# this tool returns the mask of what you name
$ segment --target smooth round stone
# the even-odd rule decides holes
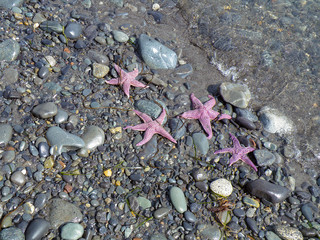
[[[233,189],[231,182],[226,179],[222,178],[221,178],[216,180],[212,182],[211,181],[210,187],[211,191],[218,195],[225,197],[231,196]]]
[[[54,154],[60,155],[62,152],[66,152],[70,150],[74,150],[85,147],[85,142],[79,137],[73,134],[68,133],[59,127],[54,126],[49,128],[46,134],[47,139],[50,146],[56,146],[56,149],[54,149]]]
[[[177,56],[175,52],[163,45],[159,42],[152,38],[144,34],[141,34],[139,38],[139,44],[141,55],[145,63],[152,69],[173,69],[176,67],[177,61]]]
[[[40,209],[43,207],[44,207],[45,204],[47,200],[47,198],[46,194],[42,193],[39,193],[38,195],[37,193],[34,204],[35,208]]]
[[[0,240],[25,240],[25,236],[21,229],[14,227],[8,227],[10,228],[5,228],[0,231]]]
[[[38,150],[40,158],[41,157],[48,157],[49,155],[49,145],[45,142],[40,142],[38,146]]]
[[[40,104],[33,108],[32,112],[34,116],[38,117],[39,118],[44,119],[52,117],[56,115],[58,111],[58,109],[56,105],[52,102],[48,102]]]
[[[42,13],[36,13],[33,18],[34,19],[32,19],[34,23],[41,23],[47,20]]]
[[[236,121],[240,126],[250,130],[254,130],[256,129],[256,125],[253,122],[248,119],[244,117],[237,116],[235,120],[236,120]]]
[[[275,230],[277,234],[281,238],[285,240],[303,240],[303,236],[301,232],[297,229],[292,227],[281,225],[276,225],[275,228]]]
[[[303,215],[309,222],[312,222],[313,220],[313,212],[310,206],[308,205],[310,204],[305,204],[301,206],[301,211]]]
[[[195,169],[192,173],[192,175],[195,180],[195,181],[199,182],[197,181],[204,181],[208,179],[208,176],[205,170],[201,168],[197,169]]]
[[[259,118],[264,128],[267,132],[273,133],[277,133],[281,135],[290,133],[294,130],[294,126],[292,121],[281,113],[279,110],[271,108],[267,106],[264,106],[259,112]]]
[[[251,94],[247,86],[245,85],[225,82],[220,85],[220,92],[224,100],[234,106],[241,108],[246,108],[251,98]]]
[[[121,31],[115,30],[113,30],[112,33],[113,36],[116,41],[121,42],[127,42],[129,39],[128,35]]]
[[[89,58],[94,61],[101,64],[107,65],[109,62],[109,60],[107,56],[102,53],[92,50],[91,49],[88,53]]]
[[[16,59],[20,52],[20,46],[18,42],[12,39],[8,39],[0,43],[0,61],[13,61]]]
[[[13,173],[10,178],[12,182],[20,186],[23,186],[26,182],[26,177],[21,171],[17,171]]]
[[[65,34],[67,38],[72,39],[76,39],[80,36],[82,32],[82,28],[80,24],[76,22],[72,22],[68,24],[64,31],[64,35]]]
[[[216,225],[214,225],[201,224],[197,226],[197,228],[200,234],[201,238],[201,239],[212,240],[218,240],[222,239],[223,234],[222,233],[219,228],[219,226],[215,224]]]
[[[82,49],[86,48],[86,44],[82,39],[78,39],[80,40],[77,40],[74,46],[76,49]]]
[[[48,67],[44,66],[42,66],[39,71],[38,74],[38,76],[42,79],[43,79],[47,78],[49,74],[49,70]]]
[[[269,166],[273,164],[275,162],[276,158],[270,151],[263,149],[261,150],[255,150],[253,153],[257,161],[257,165],[262,167],[263,166]]]
[[[269,240],[280,240],[282,239],[278,237],[275,233],[271,231],[267,231],[266,234],[266,239]]]
[[[197,188],[203,192],[208,192],[209,188],[208,184],[207,183],[207,182],[202,181],[200,182],[196,182],[195,185]]]
[[[245,220],[246,223],[249,229],[253,232],[257,234],[258,234],[259,231],[258,228],[256,221],[254,219],[247,217]]]
[[[184,216],[187,221],[193,223],[197,221],[196,217],[192,212],[188,211],[186,211],[185,213],[184,211]]]
[[[84,233],[84,229],[82,225],[77,223],[68,223],[62,227],[61,230],[61,238],[67,240],[76,240],[82,237],[83,233]]]
[[[81,137],[83,140],[85,144],[85,148],[91,151],[92,151],[104,143],[105,138],[105,134],[103,130],[99,127],[95,126],[87,126],[82,136]]]
[[[54,198],[56,199],[53,199],[51,205],[50,204],[49,221],[50,223],[52,228],[57,229],[61,225],[67,222],[79,222],[82,220],[83,216],[79,208],[71,203],[68,202],[64,200],[58,198]]]
[[[26,230],[25,234],[26,240],[39,240],[47,234],[50,228],[50,224],[49,222],[45,220],[40,218],[36,218],[30,222]]]
[[[55,122],[58,124],[60,124],[66,121],[67,121],[68,117],[68,113],[66,111],[59,109],[58,109],[57,113],[54,118]]]
[[[253,113],[247,109],[235,108],[235,113],[236,111],[237,116],[243,117],[253,122],[257,122],[258,121],[258,117]]]
[[[9,150],[11,151],[5,151],[2,156],[2,160],[4,163],[8,163],[13,161],[15,158],[15,151]]]
[[[164,207],[158,209],[153,213],[155,214],[153,214],[156,219],[161,219],[165,217],[169,214],[170,210],[170,208]]]
[[[97,78],[101,78],[105,77],[108,73],[110,69],[109,68],[109,67],[103,64],[97,63],[93,63],[93,76]]]
[[[7,143],[11,140],[13,131],[13,129],[10,124],[5,124],[1,123],[0,126],[0,144],[7,145]]]
[[[45,31],[50,33],[52,32],[61,33],[63,32],[63,28],[61,24],[59,22],[55,21],[45,21],[40,24],[40,28]]]
[[[195,145],[196,150],[200,152],[200,154],[205,155],[208,153],[209,147],[209,143],[207,138],[205,134],[201,133],[196,133],[192,134],[193,141]]]
[[[145,113],[151,117],[151,118],[156,119],[161,114],[162,110],[162,109],[159,105],[152,101],[148,100],[141,99],[137,101],[134,104],[138,111]]]
[[[137,198],[138,201],[140,206],[142,209],[146,209],[151,207],[151,201],[145,198],[140,196],[140,197]]]
[[[169,195],[170,195],[170,199],[172,203],[176,210],[180,213],[185,213],[183,212],[187,211],[187,203],[183,192],[180,188],[176,187],[171,187]]]

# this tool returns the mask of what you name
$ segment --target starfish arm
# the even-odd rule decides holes
[[[190,97],[192,102],[193,106],[194,109],[201,108],[203,105],[199,99],[195,97],[196,96],[192,93]]]
[[[141,123],[143,124],[139,124],[135,126],[126,126],[124,129],[124,130],[129,129],[140,131],[144,131],[148,128],[148,124],[146,123]]]
[[[212,130],[210,120],[211,120],[209,116],[210,115],[204,114],[203,113],[199,119],[200,122],[205,131],[208,135],[207,138],[210,139],[211,139],[213,134],[212,135]]]
[[[131,80],[131,84],[130,82],[131,85],[137,87],[145,88],[149,87],[144,84],[134,79],[135,80]]]
[[[256,172],[257,170],[257,168],[249,158],[245,155],[244,154],[241,158],[241,160],[242,160],[247,164],[251,166]]]
[[[127,97],[129,98],[130,96],[129,89],[130,91],[130,82],[128,81],[124,81],[123,86],[123,90]]]
[[[163,109],[160,115],[156,120],[156,122],[157,122],[161,125],[162,125],[166,116],[166,112],[164,108]]]
[[[132,79],[135,79],[139,74],[138,68],[137,70],[136,68],[131,72],[126,73],[126,77],[127,76]]]
[[[152,118],[148,116],[148,115],[137,110],[133,110],[143,121],[147,123],[152,121]]]
[[[207,112],[211,120],[212,120],[216,119],[219,114],[219,113],[213,110],[207,110]]]
[[[207,96],[211,99],[205,103],[204,102],[204,107],[207,109],[212,109],[213,107],[216,103],[216,101],[214,97],[210,95]]]
[[[225,119],[231,119],[232,117],[230,115],[226,114],[220,114],[218,120]]]
[[[185,112],[181,115],[179,116],[186,119],[199,119],[201,115],[201,110],[200,112],[197,108],[196,110],[190,110],[186,112]]]
[[[255,150],[255,148],[251,147],[247,147],[243,148],[243,153],[246,154],[247,154]]]
[[[234,149],[232,148],[223,148],[225,149],[221,149],[214,152],[214,154],[227,153],[233,153],[234,151]]]
[[[143,140],[139,142],[136,146],[141,146],[148,142],[152,137],[155,133],[155,132],[154,128],[149,128],[147,129],[146,129]]]
[[[229,134],[233,142],[234,146],[234,148],[238,149],[241,148],[240,142],[238,140],[235,136],[230,133]]]
[[[114,64],[114,67],[115,69],[118,73],[119,74],[121,75],[123,73],[120,71],[124,71],[116,64]]]
[[[236,162],[240,159],[240,156],[237,154],[233,154],[231,158],[229,160],[229,164],[230,166]]]
[[[121,84],[121,80],[118,78],[112,78],[114,79],[110,79],[108,82],[106,79],[106,83],[113,85],[120,85]]]
[[[177,143],[175,139],[161,126],[160,126],[156,129],[156,133],[157,133],[168,139],[174,143]]]

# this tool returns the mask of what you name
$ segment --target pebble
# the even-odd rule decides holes
[[[109,68],[109,67],[103,64],[97,63],[93,63],[93,76],[97,78],[101,78],[105,77],[108,73],[110,69]]]
[[[258,180],[251,181],[247,183],[245,187],[247,192],[252,195],[266,200],[273,203],[278,203],[284,201],[290,195],[290,191],[288,188],[278,185],[269,182],[261,179],[256,179]]]
[[[259,114],[259,119],[261,122],[264,128],[267,132],[273,133],[277,133],[281,135],[291,133],[294,129],[294,127],[293,122],[276,109],[271,108],[267,106],[265,106],[259,111],[258,116]]]
[[[235,108],[235,112],[239,117],[243,117],[253,122],[257,122],[258,121],[258,117],[253,113],[247,109],[237,108]]]
[[[10,228],[5,228],[0,231],[0,240],[25,240],[25,236],[21,229],[14,227],[8,227]]]
[[[193,73],[193,69],[191,64],[185,64],[180,66],[175,69],[174,74],[179,77],[184,79],[185,78]]]
[[[71,39],[75,39],[79,38],[82,32],[82,29],[81,24],[80,24],[76,22],[72,22],[68,24],[64,31],[64,35],[65,34],[67,38]]]
[[[40,209],[45,205],[47,201],[47,197],[46,194],[42,193],[40,193],[36,195],[34,203],[35,208]]]
[[[123,43],[128,41],[129,40],[129,36],[123,32],[122,31],[114,30],[113,29],[112,34],[113,36],[116,41]]]
[[[257,163],[257,165],[261,167],[265,166],[269,166],[273,164],[275,162],[276,158],[270,151],[263,149],[261,150],[255,150],[253,153],[256,159]]]
[[[68,113],[65,111],[61,109],[58,109],[57,113],[54,117],[54,121],[58,124],[65,123],[63,122],[67,121],[68,117]]]
[[[225,101],[239,108],[246,108],[248,105],[251,98],[251,94],[247,86],[248,85],[245,85],[225,82],[220,85],[220,93]]]
[[[177,56],[175,52],[163,45],[159,42],[152,38],[144,34],[141,34],[139,38],[139,42],[140,52],[143,59],[146,64],[152,69],[173,69],[176,67],[177,61]]]
[[[20,46],[18,42],[12,39],[8,39],[0,43],[0,61],[13,61],[16,59],[20,52]]]
[[[66,152],[70,150],[74,150],[85,147],[85,142],[79,137],[73,134],[66,132],[62,129],[59,127],[54,126],[49,128],[46,134],[47,139],[50,146],[56,146],[56,149],[54,149],[54,153],[58,155],[60,155],[62,152]]]
[[[192,133],[193,142],[195,146],[196,150],[200,152],[200,154],[205,155],[208,153],[209,147],[209,143],[207,138],[205,134],[201,133],[194,133],[193,135]]]
[[[281,225],[276,225],[275,227],[275,231],[279,237],[285,240],[303,240],[303,236],[301,232],[297,229],[292,227]]]
[[[164,207],[162,207],[158,209],[153,213],[155,214],[153,214],[156,219],[162,219],[168,215],[170,211],[170,208]]]
[[[307,204],[303,204],[301,207],[301,211],[304,217],[310,222],[314,221],[313,220],[313,212],[311,208],[308,203]]]
[[[171,130],[173,138],[177,140],[181,138],[185,135],[186,131],[185,122],[183,119],[179,118],[173,118],[169,119],[169,126]]]
[[[84,229],[82,225],[77,223],[68,223],[62,227],[61,230],[61,238],[67,240],[76,240],[82,237],[83,233],[84,233]]]
[[[54,198],[51,203],[50,207],[49,220],[50,223],[52,228],[56,229],[61,225],[64,223],[69,222],[79,222],[81,221],[83,217],[81,212],[79,208],[73,204],[66,201],[58,198]]]
[[[89,58],[98,63],[105,65],[109,64],[109,60],[107,56],[106,56],[102,53],[92,50],[89,50],[88,54]]]
[[[52,102],[45,102],[47,103],[42,103],[33,108],[32,112],[34,116],[38,117],[39,118],[44,119],[52,117],[56,115],[58,111],[58,109],[56,105]]]
[[[26,182],[26,177],[21,171],[18,171],[14,172],[11,176],[11,178],[10,178],[13,183],[19,185],[19,186],[23,186]]]
[[[245,220],[247,225],[250,230],[256,234],[258,234],[259,231],[258,228],[257,224],[255,220],[249,217],[245,217],[247,218]]]
[[[168,239],[164,236],[166,235],[160,234],[154,234],[156,235],[152,235],[150,238],[150,240],[166,240]]]
[[[199,232],[201,237],[200,239],[213,240],[218,240],[222,239],[223,235],[221,231],[220,230],[219,226],[215,224],[214,225],[204,224],[199,224],[197,227],[197,228]]]
[[[184,216],[187,221],[191,223],[193,223],[197,221],[196,217],[192,212],[188,211],[186,211],[185,213],[184,211]]]
[[[63,32],[63,28],[61,24],[59,22],[55,21],[45,21],[41,23],[40,26],[41,29],[49,33],[54,32],[58,33],[62,33]]]
[[[208,184],[205,182],[196,182],[195,186],[200,190],[203,192],[208,192],[209,188]]]
[[[0,123],[0,144],[7,145],[10,140],[11,140],[13,132],[13,128],[10,126],[12,125]]]
[[[256,125],[253,122],[248,119],[244,117],[237,116],[235,120],[236,120],[236,121],[240,126],[250,130],[254,130],[256,129]]]
[[[187,211],[187,203],[183,192],[180,188],[176,187],[172,187],[170,190],[170,199],[172,203],[176,210],[180,213],[185,213],[183,212]]]
[[[103,144],[105,139],[105,135],[104,131],[100,127],[94,126],[91,125],[91,126],[86,127],[86,128],[82,136],[81,137],[83,140],[85,144],[85,148],[91,151],[93,151],[99,146]]]
[[[226,179],[222,178],[215,180],[212,183],[211,181],[210,187],[211,191],[218,195],[223,197],[227,197],[231,195],[233,191],[233,188],[231,182]]]
[[[40,218],[36,218],[30,222],[26,230],[25,234],[26,240],[39,240],[47,234],[50,228],[50,224],[49,222],[45,220]]]
[[[256,200],[252,198],[245,196],[243,198],[244,205],[245,204],[249,206],[256,207],[254,208],[259,208],[260,206],[260,205],[259,201]]]
[[[195,180],[195,181],[199,182],[197,181],[204,181],[208,179],[208,176],[206,172],[203,168],[196,168],[198,169],[194,169],[192,173],[192,175]]]
[[[146,209],[150,208],[151,206],[151,201],[144,197],[139,196],[137,199],[137,202],[138,200],[140,206],[143,210]]]
[[[43,79],[47,78],[49,74],[49,70],[48,67],[44,66],[42,66],[39,71],[38,74],[38,76],[42,79]]]
[[[155,119],[161,114],[162,110],[160,106],[154,102],[149,100],[139,99],[141,100],[136,101],[134,104],[137,110],[138,110],[141,112],[145,113],[152,118]]]
[[[18,69],[11,68],[11,67],[9,68],[4,70],[3,73],[2,78],[1,80],[9,85],[10,84],[12,84],[18,81],[19,74],[17,70]]]

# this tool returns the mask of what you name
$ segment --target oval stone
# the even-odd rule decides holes
[[[161,219],[168,215],[170,211],[170,208],[164,207],[158,209],[153,213],[155,214],[153,214],[156,219]]]
[[[210,189],[216,194],[220,196],[227,197],[231,195],[233,190],[233,188],[231,182],[226,179],[222,178],[221,178],[214,181],[210,184]]]
[[[18,42],[12,39],[8,39],[0,43],[0,61],[14,61],[17,57],[20,52],[20,46]]]
[[[170,199],[172,203],[176,210],[180,213],[185,213],[183,212],[187,211],[187,203],[183,192],[180,188],[176,187],[172,187],[170,190]]]
[[[84,233],[84,229],[82,225],[77,223],[68,223],[62,227],[61,232],[61,238],[67,240],[76,240],[82,237],[83,233]]]
[[[50,228],[50,224],[49,222],[45,220],[40,218],[36,218],[30,222],[26,230],[25,235],[26,239],[35,240],[39,240],[44,236],[46,235]]]
[[[76,22],[72,22],[68,24],[64,31],[64,35],[65,34],[67,38],[72,39],[77,39],[80,35],[82,32],[82,28],[80,24]]]
[[[11,126],[12,125],[6,124],[0,124],[0,144],[4,144],[5,145],[10,141],[12,137],[13,129]]]
[[[37,117],[44,119],[52,117],[56,115],[58,111],[58,109],[56,105],[52,102],[48,102],[40,104],[33,108],[32,113]]]
[[[97,147],[103,144],[105,139],[105,134],[103,130],[99,127],[95,126],[88,126],[85,130],[83,135],[81,137],[83,140],[85,144],[85,148],[89,149],[91,151],[95,149]]]

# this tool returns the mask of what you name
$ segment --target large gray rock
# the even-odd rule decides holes
[[[177,61],[177,56],[175,52],[163,45],[159,42],[152,38],[144,34],[141,34],[139,40],[139,45],[141,54],[144,61],[151,69],[173,69],[176,67]]]
[[[234,106],[241,108],[246,108],[251,98],[251,94],[247,86],[245,85],[225,82],[220,85],[220,92],[224,100]]]
[[[8,39],[0,43],[0,61],[14,61],[17,57],[20,52],[20,46],[18,42],[12,39]]]

